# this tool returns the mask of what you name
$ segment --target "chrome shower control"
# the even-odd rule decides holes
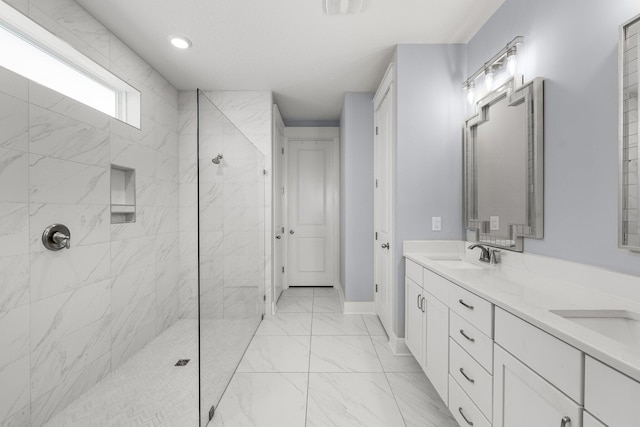
[[[65,225],[59,224],[52,224],[45,229],[42,235],[42,241],[45,247],[50,250],[54,251],[58,251],[64,248],[70,249],[70,238],[71,238],[69,229]]]

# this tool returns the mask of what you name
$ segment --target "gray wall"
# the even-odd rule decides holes
[[[592,0],[581,2],[549,0],[507,0],[482,29],[473,37],[468,46],[468,75],[474,71],[517,34],[526,38],[521,53],[521,68],[526,80],[539,76],[545,78],[545,227],[543,240],[526,239],[524,251],[594,265],[636,275],[640,274],[639,254],[617,248],[618,133],[617,128],[617,45],[619,25],[640,13],[637,1],[618,1]]]
[[[397,124],[396,134],[394,223],[395,233],[393,244],[395,281],[397,287],[396,334],[400,337],[404,336],[404,264],[402,256],[402,241],[421,239],[462,239],[462,156],[461,125],[463,117],[462,83],[465,71],[465,46],[457,44],[449,45],[398,45],[395,58],[397,74],[396,80]],[[442,216],[442,231],[436,232],[431,231],[431,216]]]
[[[345,93],[340,125],[340,182],[341,264],[340,279],[346,301],[373,301],[373,181],[374,177],[373,160],[374,123],[372,93]]]

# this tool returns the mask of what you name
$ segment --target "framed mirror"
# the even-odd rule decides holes
[[[477,102],[476,108],[477,114],[465,121],[464,136],[464,199],[465,225],[467,229],[467,240],[476,241],[489,245],[515,251],[523,251],[523,237],[542,239],[543,235],[543,79],[538,78],[517,88],[513,78]]]
[[[619,218],[618,235],[619,247],[632,250],[640,251],[640,229],[638,201],[640,195],[638,181],[639,176],[638,167],[638,136],[639,132],[638,111],[638,78],[639,50],[638,41],[640,30],[640,15],[620,27],[619,53]]]

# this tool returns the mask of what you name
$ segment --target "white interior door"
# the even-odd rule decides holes
[[[374,243],[374,254],[375,304],[376,312],[388,333],[393,332],[392,317],[392,304],[393,300],[392,289],[392,257],[390,245],[392,240],[392,185],[393,133],[393,123],[392,86],[390,85],[382,100],[377,106],[375,113],[374,169],[375,179],[374,204],[374,224],[376,236]]]
[[[337,187],[334,177],[334,157],[336,148],[333,140],[327,141],[316,141],[288,139],[288,228],[286,236],[288,241],[287,286],[334,286],[336,242],[334,235],[334,228],[336,212],[335,206]]]
[[[284,188],[283,173],[284,143],[285,139],[284,132],[284,124],[276,106],[274,106],[274,150],[273,154],[274,164],[273,204],[274,202],[273,215],[273,229],[274,233],[273,240],[273,297],[272,301],[274,305],[278,300],[283,290],[284,284],[284,276],[285,260],[284,255],[285,251],[284,234]]]

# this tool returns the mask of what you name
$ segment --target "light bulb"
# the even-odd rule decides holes
[[[475,100],[475,84],[474,82],[470,82],[467,86],[467,100],[469,104],[474,104]]]
[[[516,72],[517,66],[517,52],[515,46],[514,48],[509,50],[507,54],[506,69],[508,73],[510,76],[514,76]]]
[[[191,41],[184,37],[181,37],[175,36],[170,38],[170,41],[173,46],[179,49],[187,49],[191,47],[192,45]]]
[[[485,84],[487,91],[491,91],[493,88],[494,77],[494,73],[492,67],[488,67],[485,71]]]

